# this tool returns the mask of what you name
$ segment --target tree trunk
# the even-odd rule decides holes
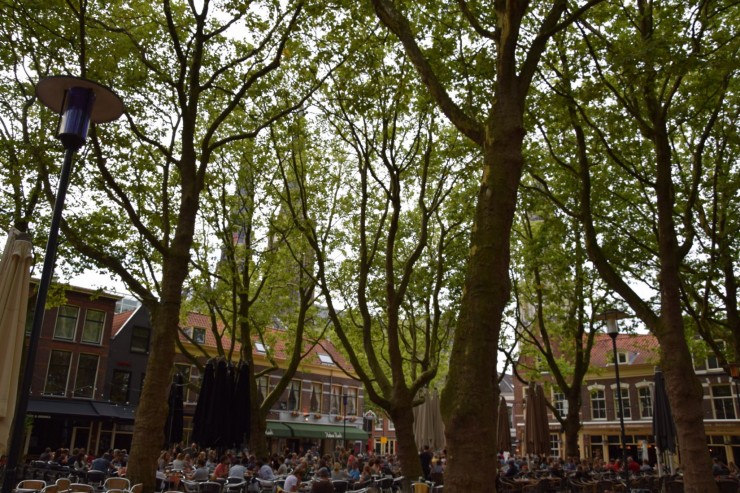
[[[675,202],[672,178],[672,162],[670,145],[666,129],[667,125],[658,111],[653,111],[654,133],[653,140],[655,145],[657,173],[656,188],[658,216],[658,238],[660,269],[661,312],[659,325],[653,330],[661,346],[663,368],[668,396],[677,430],[684,480],[684,493],[712,493],[719,490],[711,472],[711,462],[706,443],[706,435],[703,420],[703,389],[693,369],[693,362],[687,341],[682,313],[680,285],[681,281],[679,272],[681,255],[674,219]],[[657,104],[653,103],[652,107],[657,108]]]
[[[442,394],[441,405],[446,427],[447,459],[445,489],[453,491],[490,491],[494,490],[491,467],[481,467],[481,444],[495,445],[498,404],[497,354],[502,315],[510,294],[509,262],[510,252],[509,240],[522,168],[522,143],[525,132],[522,125],[522,111],[515,98],[500,95],[489,121],[497,124],[488,124],[483,149],[483,174],[479,191],[472,234],[470,255],[461,307],[450,360],[448,379]],[[483,459],[487,462],[494,461],[496,456],[492,453]]]
[[[268,450],[266,440],[266,419],[260,409],[260,405],[253,405],[251,407],[251,414],[252,418],[249,424],[250,437],[249,438],[249,450],[257,457],[268,457]]]
[[[565,457],[566,459],[570,457],[580,458],[580,454],[578,442],[578,438],[581,427],[581,416],[580,414],[581,402],[580,398],[572,399],[568,397],[568,411],[564,427],[565,439]],[[579,386],[579,392],[581,387]]]
[[[397,454],[399,461],[403,468],[402,473],[404,477],[412,480],[416,480],[423,475],[419,454],[416,445],[414,431],[414,418],[412,409],[409,402],[409,406],[398,407],[391,410],[390,415],[395,427],[397,443]]]
[[[132,484],[143,483],[143,491],[155,491],[155,476],[158,454],[165,440],[164,430],[167,413],[167,390],[170,384],[175,355],[175,348],[180,306],[179,302],[150,307],[152,315],[152,339],[146,373],[139,405],[136,414],[136,419],[127,471],[127,475]]]

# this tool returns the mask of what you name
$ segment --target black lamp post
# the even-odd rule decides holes
[[[346,433],[347,411],[347,405],[348,401],[347,388],[344,386],[343,391],[343,433],[342,437],[344,442],[344,447],[346,451],[347,446]]]
[[[27,353],[13,419],[12,431],[2,492],[10,493],[15,486],[17,468],[22,448],[24,426],[31,387],[37,348],[43,322],[47,297],[53,273],[58,242],[58,235],[64,203],[72,169],[72,160],[75,152],[84,145],[90,122],[103,123],[112,121],[120,117],[124,109],[123,101],[109,89],[94,82],[82,78],[63,76],[41,79],[36,87],[36,95],[43,104],[60,115],[57,137],[65,148],[65,154],[59,181],[46,248],[41,278],[39,283]]]
[[[625,480],[628,481],[629,473],[627,466],[627,457],[626,440],[624,420],[622,392],[620,380],[618,355],[616,341],[619,332],[617,322],[620,319],[627,318],[628,315],[618,310],[612,309],[606,311],[596,318],[606,320],[607,330],[607,334],[611,337],[612,341],[617,391],[617,396],[620,425],[622,456],[622,464]]]

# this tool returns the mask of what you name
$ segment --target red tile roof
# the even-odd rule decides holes
[[[659,345],[657,340],[653,335],[645,334],[621,334],[616,338],[618,352],[628,352],[629,364],[633,365],[644,364],[658,364],[659,358]],[[607,334],[596,334],[591,353],[591,366],[603,367],[613,362],[613,350],[611,337]]]
[[[129,310],[120,313],[114,314],[112,322],[112,333],[114,337],[131,317],[132,317],[136,310]]]

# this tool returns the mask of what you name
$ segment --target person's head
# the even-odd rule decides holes
[[[197,465],[199,468],[204,467],[206,466],[206,462],[205,458],[201,457],[200,456],[197,460]]]
[[[338,462],[334,462],[333,467],[333,471],[338,473],[340,470],[340,463]]]
[[[227,464],[229,461],[229,457],[225,454],[223,454],[220,458],[220,463],[223,464]]]
[[[328,469],[324,467],[323,467],[318,470],[317,474],[320,479],[328,479],[330,475]]]

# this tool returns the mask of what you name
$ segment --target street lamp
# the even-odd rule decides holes
[[[607,328],[606,332],[611,337],[612,341],[617,391],[617,397],[619,414],[622,452],[622,466],[626,482],[629,477],[629,472],[627,468],[627,457],[626,440],[623,408],[622,391],[620,381],[618,355],[616,341],[619,332],[617,322],[620,319],[626,318],[630,315],[615,309],[610,309],[595,317],[600,320],[605,320]]]
[[[2,491],[11,492],[15,486],[17,464],[21,452],[25,417],[27,410],[37,348],[43,322],[47,297],[53,273],[58,241],[58,235],[64,203],[72,169],[72,160],[75,152],[84,145],[90,122],[103,123],[115,120],[122,115],[124,108],[123,102],[113,91],[99,84],[82,78],[65,76],[56,76],[40,80],[36,87],[36,95],[43,104],[60,115],[57,137],[65,149],[65,154],[60,176],[45,253],[42,273],[39,283],[24,370],[16,404],[6,468]]]

